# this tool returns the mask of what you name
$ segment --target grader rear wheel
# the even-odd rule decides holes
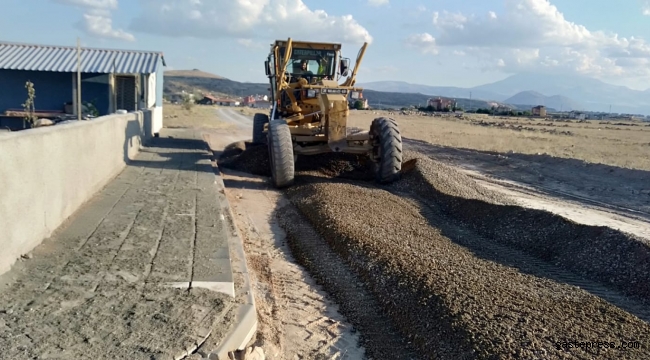
[[[261,113],[257,113],[254,117],[253,122],[253,135],[252,142],[255,144],[262,144],[267,142],[267,139],[264,133],[264,125],[269,122],[269,116]]]
[[[373,120],[370,131],[371,140],[373,147],[373,157],[376,162],[375,169],[376,181],[382,184],[386,184],[391,183],[399,179],[403,160],[402,145],[401,135],[398,129],[397,123],[393,119],[383,117]]]
[[[294,180],[295,169],[293,147],[291,133],[286,121],[282,120],[274,120],[269,123],[268,134],[268,140],[269,156],[273,185],[277,188],[281,188],[291,186]]]

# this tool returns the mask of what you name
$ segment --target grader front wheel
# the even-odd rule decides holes
[[[373,147],[373,157],[376,163],[375,169],[376,181],[382,184],[386,184],[391,183],[399,179],[403,159],[401,134],[400,134],[397,123],[392,119],[383,117],[373,120],[370,131],[371,140]]]
[[[252,142],[255,144],[261,144],[266,143],[266,137],[264,133],[264,128],[265,124],[269,122],[269,116],[261,113],[257,113],[254,117],[253,122],[253,135]]]
[[[281,188],[291,186],[294,181],[294,177],[295,169],[293,147],[291,133],[286,121],[282,120],[274,120],[269,123],[268,132],[268,137],[269,159],[273,184],[277,188]]]

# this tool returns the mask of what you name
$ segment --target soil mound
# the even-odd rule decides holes
[[[244,172],[260,176],[271,176],[267,145],[261,144],[254,144],[251,142],[245,142],[241,141],[228,145],[218,159],[217,164],[221,167],[237,171]]]
[[[600,227],[579,224],[550,212],[522,207],[506,197],[482,187],[467,176],[441,163],[423,157],[418,160],[415,170],[405,174],[400,182],[395,184],[396,189],[410,191],[415,199],[439,207],[447,219],[468,227],[478,234],[498,243],[515,248],[580,275],[587,279],[611,286],[626,294],[650,302],[650,246],[634,236],[604,226]]]
[[[414,169],[403,175],[400,181],[394,184],[395,189],[406,191],[429,194],[429,198],[433,200],[439,200],[440,197],[449,196],[467,199],[474,199],[496,204],[513,205],[516,203],[506,196],[498,192],[490,190],[480,185],[467,175],[450,166],[434,160],[423,154],[412,151],[405,151],[404,156],[404,161],[412,159],[418,159]],[[435,190],[435,193],[430,193],[431,190]]]
[[[470,230],[448,225],[444,219],[444,212],[432,207],[433,217],[424,217],[418,204],[375,187],[331,181],[299,185],[286,190],[290,200],[318,231],[334,250],[351,265],[379,299],[385,310],[405,335],[429,358],[595,358],[620,358],[620,351],[593,347],[580,349],[563,347],[564,342],[583,341],[578,339],[603,339],[608,342],[633,341],[643,342],[650,337],[650,326],[632,315],[580,289],[550,280],[522,273],[511,267],[477,257],[472,251],[452,241],[450,237],[472,238],[479,242],[490,242]],[[648,357],[648,349],[642,344],[640,349],[626,349],[626,356],[639,359]],[[436,217],[443,220],[439,226],[431,220]]]

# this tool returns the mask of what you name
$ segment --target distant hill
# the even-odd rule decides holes
[[[542,94],[552,94],[570,99],[572,108],[590,111],[609,111],[610,104],[613,113],[650,114],[650,89],[643,91],[631,89],[627,87],[609,84],[597,79],[576,75],[556,75],[537,73],[520,73],[499,81],[470,88],[448,87],[439,87],[407,83],[399,81],[385,81],[364,83],[359,85],[371,90],[419,93],[449,97],[468,97],[470,91],[474,99],[489,100],[508,103],[521,92],[533,91]],[[544,99],[552,102],[559,110],[562,106],[555,103],[554,99]]]
[[[239,97],[255,94],[269,94],[269,84],[259,83],[244,83],[222,78],[217,78],[202,76],[195,77],[189,76],[167,76],[164,81],[164,94],[170,94],[177,93],[182,91],[191,92],[198,90],[215,94],[222,94]],[[367,98],[371,107],[384,108],[397,108],[413,106],[426,106],[428,100],[433,96],[428,94],[414,93],[390,92],[367,90],[364,89],[364,98]],[[456,98],[457,103],[462,109],[477,108],[489,108],[498,104],[493,102],[489,103],[485,101],[462,98]]]
[[[585,106],[567,97],[558,95],[551,96],[547,96],[535,91],[523,91],[503,101],[509,104],[533,106],[542,105],[548,108],[551,108],[563,111],[580,110],[584,109]]]
[[[218,75],[202,71],[197,69],[192,70],[175,70],[165,71],[164,74],[165,77],[184,77],[203,78],[222,79],[226,79]]]
[[[432,96],[442,96],[452,98],[470,98],[478,100],[491,101],[503,101],[509,96],[490,91],[485,91],[454,87],[443,87],[414,84],[401,81],[376,81],[378,82],[359,83],[358,86],[371,90],[377,91],[399,93],[419,93]]]
[[[214,94],[224,94],[239,97],[256,94],[269,94],[269,84],[243,83],[223,78],[199,77],[179,76],[177,77],[165,77],[163,88],[165,94],[171,94],[180,92],[182,90],[189,92],[196,90],[200,90],[206,92],[210,92]]]

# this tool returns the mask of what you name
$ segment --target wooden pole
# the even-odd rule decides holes
[[[79,122],[81,119],[81,108],[82,110],[81,101],[81,59],[80,40],[81,39],[77,38],[77,112]]]

